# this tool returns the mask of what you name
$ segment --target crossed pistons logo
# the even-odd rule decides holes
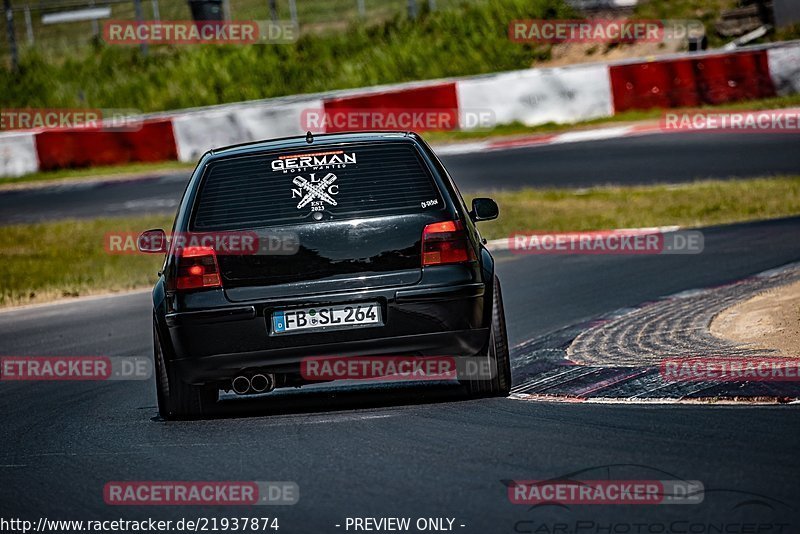
[[[328,173],[325,177],[320,179],[316,177],[315,173],[311,173],[308,180],[301,176],[296,176],[292,181],[299,189],[292,189],[292,198],[302,197],[300,201],[297,205],[298,210],[309,204],[321,206],[323,201],[333,206],[338,205],[333,196],[338,194],[338,184],[334,184],[338,177],[332,173]]]

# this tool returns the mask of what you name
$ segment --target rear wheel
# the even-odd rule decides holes
[[[484,380],[466,380],[462,381],[469,395],[474,397],[493,396],[508,396],[511,386],[511,378],[510,359],[502,296],[499,280],[495,276],[493,287],[494,294],[492,312],[492,321],[488,352],[488,366],[492,374],[492,378]]]
[[[213,386],[196,386],[184,383],[166,361],[156,325],[154,321],[153,335],[154,339],[154,351],[155,373],[159,414],[165,419],[174,419],[186,417],[197,417],[208,413],[210,409],[218,400],[219,390]]]

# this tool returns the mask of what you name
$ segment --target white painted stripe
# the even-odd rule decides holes
[[[555,135],[542,134],[532,136],[528,138],[493,140],[436,145],[432,146],[437,155],[458,155],[490,151],[501,151],[569,143],[576,143],[619,138],[650,134],[659,134],[672,133],[663,131],[655,127],[644,127],[640,125],[628,125],[567,132]]]
[[[646,398],[609,398],[605,397],[585,398],[551,395],[513,393],[507,397],[513,400],[547,402],[567,404],[603,404],[626,405],[673,405],[677,404],[700,405],[709,407],[721,405],[744,405],[748,406],[759,405],[767,405],[800,404],[800,400],[788,403],[780,402],[777,397],[766,400],[762,397],[755,400],[750,400],[743,398],[730,398],[726,399],[715,397],[713,404],[708,403],[709,398]]]
[[[111,17],[111,7],[100,7],[98,8],[93,8],[44,14],[41,18],[42,24],[46,25],[51,24],[73,22],[95,20]]]
[[[105,211],[108,212],[134,210],[158,210],[167,208],[171,209],[177,207],[179,199],[177,198],[172,198],[153,197],[149,198],[141,199],[127,201],[123,203],[110,204],[106,206]]]
[[[551,144],[570,143],[592,141],[610,139],[628,136],[636,131],[633,126],[625,126],[621,127],[616,127],[588,130],[582,130],[564,133],[557,136],[549,142]]]
[[[437,155],[454,155],[474,153],[478,153],[486,150],[490,145],[490,141],[485,141],[481,142],[460,143],[432,146],[432,148]]]
[[[673,225],[672,226],[650,227],[614,229],[618,231],[634,232],[649,233],[669,233],[678,231],[682,227]],[[510,249],[510,238],[501,238],[499,239],[489,240],[484,246],[490,251],[504,251]],[[595,232],[591,230],[589,231],[585,231],[587,233]],[[570,232],[562,232],[565,233],[572,233]]]
[[[764,271],[755,275],[754,278],[769,278],[783,274],[787,272],[796,270],[800,268],[800,262],[793,262],[788,264],[775,268]]]
[[[492,251],[501,251],[509,249],[509,238],[503,238],[497,239],[487,241],[486,246],[487,250]]]
[[[70,298],[66,298],[50,302],[45,302],[0,308],[0,315],[19,313],[33,310],[37,310],[73,304],[84,304],[92,302],[110,299],[130,297],[130,296],[152,292],[152,287],[137,289],[118,292]]]

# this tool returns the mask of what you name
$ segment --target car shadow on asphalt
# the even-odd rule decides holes
[[[463,387],[456,383],[448,382],[431,382],[425,383],[415,382],[409,383],[337,385],[315,386],[311,388],[283,389],[260,395],[238,397],[232,394],[223,394],[217,404],[210,409],[201,419],[237,418],[300,414],[323,413],[360,409],[443,403],[470,400]],[[152,421],[163,421],[157,415]]]

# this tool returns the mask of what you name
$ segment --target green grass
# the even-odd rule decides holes
[[[461,75],[478,74],[529,67],[538,58],[547,57],[548,50],[512,42],[507,38],[508,23],[513,19],[536,18],[571,18],[575,13],[561,0],[496,0],[491,2],[465,3],[462,7],[423,14],[416,22],[400,15],[380,24],[355,24],[342,32],[303,35],[296,43],[284,45],[217,46],[153,46],[145,58],[136,47],[110,46],[99,43],[89,52],[78,51],[56,58],[32,51],[23,55],[19,75],[0,68],[0,107],[78,107],[138,109],[145,112],[170,110],[287,95]]]
[[[516,192],[483,192],[473,196],[492,196],[499,202],[501,215],[497,221],[481,223],[482,234],[489,239],[504,238],[514,232],[583,230],[666,225],[699,226],[796,215],[800,214],[800,176],[749,180],[705,181],[683,185],[628,187],[601,187],[578,191],[565,189],[528,189]],[[164,257],[156,255],[112,255],[105,252],[104,239],[107,232],[136,232],[155,227],[169,228],[173,217],[149,216],[138,218],[63,221],[40,224],[6,226],[0,234],[0,281],[0,307],[146,287],[152,284]]]
[[[356,0],[302,0],[296,2],[298,21],[302,33],[314,33],[340,31],[346,28],[349,22],[378,23],[407,13],[408,0],[365,0],[365,17],[361,20]],[[46,11],[39,11],[38,3],[31,0],[11,0],[11,5],[18,8],[30,5],[32,28],[35,40],[32,46],[54,58],[63,56],[65,50],[72,52],[85,49],[90,46],[94,38],[94,25],[89,21],[44,25],[41,21],[41,15]],[[231,15],[234,20],[268,20],[270,16],[268,0],[230,0]],[[189,20],[192,16],[186,0],[158,0],[160,20]],[[127,2],[110,4],[112,20],[135,20],[135,14],[133,0]],[[29,47],[25,18],[23,11],[15,11],[15,27],[18,45],[24,49]],[[437,0],[437,9],[456,8],[465,3],[488,2],[492,0]],[[277,0],[278,16],[280,20],[290,20],[289,1]],[[142,0],[142,12],[144,20],[154,20],[153,4],[148,0]],[[9,52],[6,39],[0,39],[0,55]],[[418,5],[421,10],[427,9],[427,0],[418,0]],[[46,12],[69,10],[65,7],[47,10]]]
[[[0,68],[0,107],[21,108],[75,107],[132,109],[153,112],[347,88],[523,69],[550,58],[550,46],[514,43],[507,38],[508,23],[514,19],[575,18],[580,16],[562,0],[437,0],[439,10],[428,13],[426,0],[417,0],[422,12],[417,20],[410,20],[404,12],[405,0],[367,0],[369,16],[365,21],[355,15],[355,0],[310,0],[297,3],[301,21],[322,31],[305,31],[297,42],[289,45],[222,46],[151,46],[149,55],[143,56],[137,46],[109,46],[96,39],[91,45],[75,46],[76,40],[86,40],[91,31],[89,22],[49,26],[46,31],[55,31],[54,46],[22,46],[21,71],[13,74],[5,61]],[[634,15],[638,18],[702,19],[706,24],[713,47],[724,42],[714,34],[713,25],[721,10],[734,4],[736,0],[653,0],[639,4]],[[267,0],[237,0],[232,3],[235,19],[266,19]],[[162,20],[189,18],[187,5],[183,0],[161,1]],[[113,18],[133,19],[131,4],[115,6]],[[797,38],[800,26],[782,30],[768,39]],[[24,43],[24,22],[20,13],[16,20],[19,42]],[[279,2],[281,18],[288,17],[287,2]],[[143,2],[146,18],[151,18],[149,2]],[[35,32],[44,32],[35,16]]]
[[[43,171],[16,177],[0,177],[0,185],[34,182],[43,182],[87,178],[94,178],[99,179],[120,177],[119,178],[131,177],[145,174],[176,171],[186,171],[187,176],[196,165],[192,163],[186,163],[175,161],[147,163],[129,163],[112,166],[103,166],[79,169],[65,169],[54,171]]]
[[[0,264],[0,306],[55,300],[60,298],[127,290],[146,286],[153,283],[164,256],[146,255],[112,255],[105,252],[104,239],[107,232],[141,231],[153,227],[170,227],[172,218],[162,216],[125,219],[101,219],[86,221],[66,221],[38,224],[5,226],[0,234],[0,249],[3,260]]]
[[[504,238],[515,232],[536,231],[572,231],[677,225],[689,227],[704,226],[796,215],[800,214],[800,176],[755,179],[700,181],[688,184],[626,187],[610,186],[579,190],[561,189],[529,189],[513,192],[495,192],[487,191],[469,196],[489,196],[495,199],[500,207],[500,217],[495,221],[481,223],[481,233],[488,239]]]

